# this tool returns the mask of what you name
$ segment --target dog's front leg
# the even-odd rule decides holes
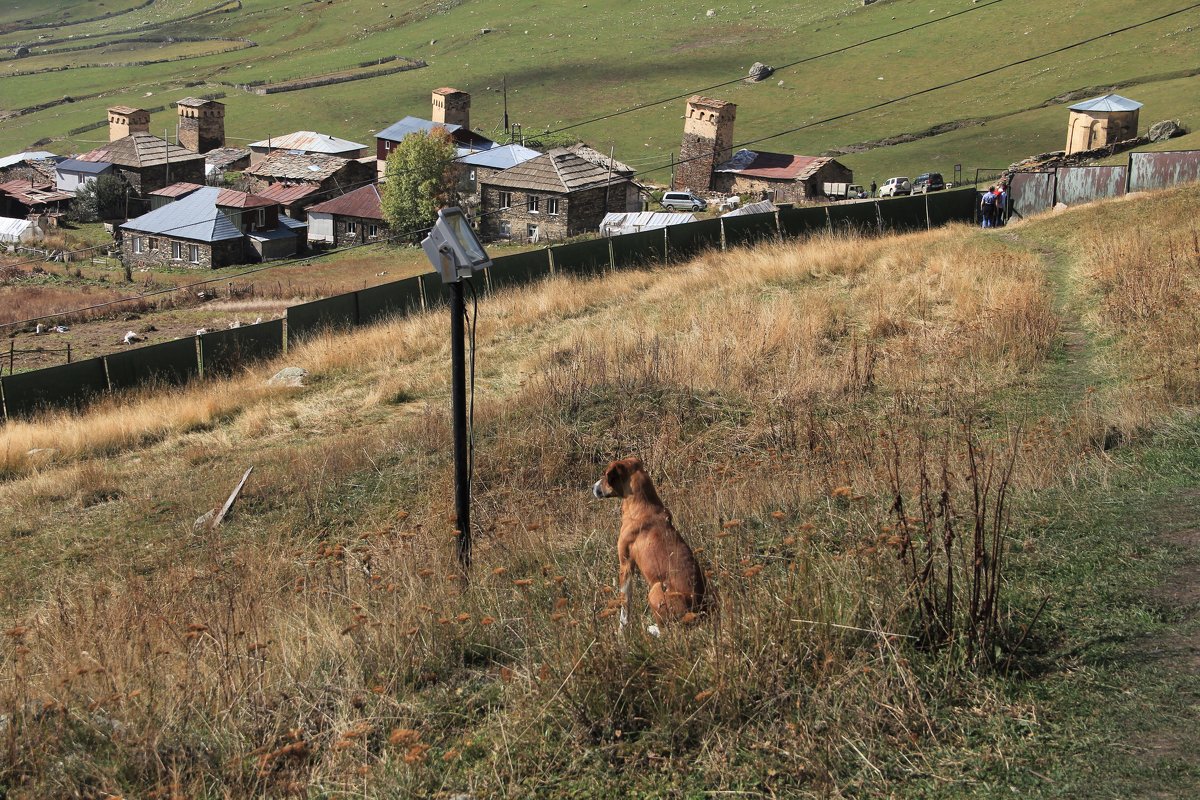
[[[629,545],[621,545],[619,549],[620,568],[619,575],[619,590],[623,598],[619,614],[619,628],[624,629],[628,622],[628,611],[631,603],[632,591],[633,564],[631,557]]]

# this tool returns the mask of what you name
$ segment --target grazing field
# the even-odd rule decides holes
[[[1185,651],[1198,632],[1194,606],[1153,592],[1167,576],[1194,589],[1195,550],[1183,545],[1200,499],[1199,423],[1200,269],[1194,187],[1071,210],[991,232],[959,226],[909,236],[868,239],[833,237],[705,256],[683,266],[548,283],[480,302],[476,342],[474,562],[467,581],[452,559],[452,479],[444,312],[312,341],[226,382],[137,396],[0,430],[0,529],[6,759],[0,763],[0,792],[19,798],[55,795],[661,796],[1062,797],[1187,796],[1200,780],[1194,747],[1197,678],[1160,653]],[[676,521],[710,572],[718,601],[714,616],[649,637],[643,587],[635,588],[631,629],[617,634],[616,509],[587,491],[609,459],[632,453],[643,457]],[[193,520],[223,500],[249,465],[255,469],[232,517],[218,530],[193,529]],[[285,364],[310,371],[302,388],[269,386],[265,379]]]
[[[1115,89],[1143,102],[1142,127],[1167,117],[1195,126],[1200,97],[1185,76],[1194,70],[1200,8],[1065,50],[1069,45],[1187,7],[1183,0],[1070,0],[999,0],[991,2],[900,0],[863,7],[860,0],[803,0],[780,4],[740,2],[720,6],[623,0],[597,4],[485,0],[428,3],[417,0],[240,0],[158,0],[128,14],[46,30],[3,30],[19,17],[13,10],[0,13],[0,50],[29,46],[29,57],[2,62],[5,71],[70,65],[60,72],[6,78],[0,105],[0,138],[12,152],[42,140],[63,153],[90,149],[103,134],[69,132],[104,119],[104,108],[116,103],[168,108],[151,118],[154,133],[175,129],[170,102],[187,95],[226,92],[230,143],[248,142],[300,129],[316,129],[370,145],[373,133],[407,114],[427,116],[430,89],[448,84],[472,93],[472,126],[500,137],[506,84],[509,116],[529,135],[574,126],[562,134],[581,137],[661,181],[681,138],[683,99],[668,99],[731,81],[706,92],[739,104],[736,143],[793,131],[757,144],[762,149],[813,154],[852,147],[843,158],[862,182],[926,170],[1002,166],[1033,153],[1061,147],[1066,125],[1065,100]],[[428,61],[426,69],[262,98],[234,88],[237,83],[286,81],[347,70],[367,61],[395,55]],[[104,53],[105,43],[134,35],[175,40],[172,44],[143,44],[135,53]],[[60,10],[74,20],[136,4],[71,3]],[[776,66],[798,63],[755,85],[738,81],[756,60]],[[139,67],[120,64],[173,54],[187,59]],[[52,4],[22,4],[37,21],[50,17]],[[645,110],[589,124],[588,120],[645,103]],[[946,88],[870,110],[863,109],[943,84]],[[1031,61],[978,78],[955,82],[1026,58]],[[73,99],[43,110],[2,118],[65,97]],[[232,39],[252,41],[258,46],[227,53]],[[879,146],[909,134],[922,137],[909,145]],[[98,50],[61,51],[92,43]],[[867,41],[843,53],[822,54]]]

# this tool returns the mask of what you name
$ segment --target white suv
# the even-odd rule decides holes
[[[688,191],[670,191],[664,193],[660,203],[663,208],[678,210],[690,210],[694,212],[704,210],[707,206],[707,201],[695,195]]]
[[[911,194],[911,185],[908,177],[894,177],[886,180],[879,190],[879,197],[891,197],[899,195],[907,195]]]

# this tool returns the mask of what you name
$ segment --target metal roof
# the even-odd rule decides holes
[[[1078,103],[1068,108],[1073,111],[1084,111],[1107,112],[1132,111],[1140,109],[1144,104],[1112,93]]]
[[[287,205],[310,195],[320,190],[320,185],[311,183],[300,183],[296,184],[284,183],[274,183],[256,192],[257,195],[281,204]]]
[[[762,213],[772,213],[779,209],[769,200],[760,200],[762,201],[753,202],[722,215],[724,217],[743,216]]]
[[[360,188],[333,199],[312,206],[307,209],[308,213],[327,213],[342,216],[382,220],[380,195],[377,186],[373,184],[369,184]]]
[[[298,131],[293,133],[278,137],[273,137],[250,144],[249,148],[268,148],[272,150],[285,150],[335,155],[354,150],[363,150],[366,145],[335,137],[331,135],[310,131]]]
[[[61,160],[62,157],[48,151],[28,151],[6,156],[0,158],[0,170],[14,165],[28,161],[55,160]]]
[[[600,186],[627,182],[629,178],[614,174],[563,148],[556,148],[547,153],[480,181],[484,184],[515,189],[564,193]]]
[[[755,151],[742,148],[731,159],[714,168],[714,172],[737,173],[743,175],[771,179],[794,180],[805,180],[811,177],[823,166],[835,160],[831,157],[818,157]]]
[[[33,225],[29,220],[4,217],[0,217],[0,242],[14,242],[19,241],[21,236]]]
[[[600,225],[601,234],[607,236],[665,228],[671,225],[684,224],[695,222],[697,218],[693,213],[666,212],[611,212],[605,215]]]
[[[486,150],[476,151],[467,150],[468,155],[461,155],[460,162],[468,165],[485,167],[502,170],[510,168],[542,155],[539,151],[516,144],[497,146]]]
[[[106,162],[125,167],[140,168],[205,159],[204,155],[191,151],[148,133],[135,133],[76,157],[79,161],[94,162]]]
[[[216,205],[223,207],[240,208],[253,208],[273,206],[277,204],[274,200],[255,194],[229,189],[222,189],[216,200]]]
[[[67,200],[74,199],[74,193],[57,190],[54,184],[47,182],[32,182],[26,179],[17,179],[0,184],[0,193],[6,194],[23,205],[31,207]]]
[[[173,198],[177,198],[185,196],[203,187],[203,185],[187,182],[178,182],[148,193],[151,196],[155,196]]]
[[[56,167],[56,171],[61,172],[74,172],[84,174],[100,174],[111,169],[113,164],[101,161],[90,162],[69,158],[57,163]]]
[[[285,180],[319,183],[336,174],[351,162],[347,159],[338,156],[314,153],[308,154],[299,154],[284,152],[274,152],[246,170],[247,175]]]
[[[223,190],[218,187],[203,187],[189,195],[124,223],[122,229],[140,233],[164,235],[203,242],[213,242],[241,238],[243,233],[216,207],[216,200]]]
[[[411,116],[407,116],[399,121],[378,132],[375,138],[398,142],[411,133],[431,131],[435,128],[442,128],[452,133],[460,129],[461,125],[438,123],[424,119]]]

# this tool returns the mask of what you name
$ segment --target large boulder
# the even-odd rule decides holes
[[[749,71],[748,76],[751,81],[761,81],[771,76],[775,72],[774,68],[759,62],[755,62]]]
[[[1181,125],[1179,120],[1163,120],[1151,126],[1148,133],[1148,137],[1151,142],[1157,142],[1162,141],[1182,135],[1188,132]]]

